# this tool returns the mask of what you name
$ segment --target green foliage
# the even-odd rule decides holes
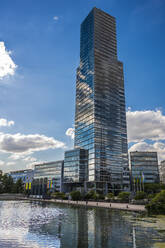
[[[162,187],[163,187],[161,184],[157,183],[145,183],[144,186],[144,191],[148,194],[159,193],[160,192]]]
[[[15,193],[24,193],[24,184],[21,178],[19,179],[18,179],[16,183],[13,185],[13,189],[12,192]]]
[[[3,187],[3,192],[6,193],[13,193],[14,182],[13,181],[12,177],[5,174],[3,177],[2,181]]]
[[[105,198],[105,196],[104,195],[100,193],[101,194],[94,192],[96,191],[92,190],[88,192],[85,196],[85,200],[96,200],[94,201],[101,199],[99,200],[104,200]]]
[[[135,200],[141,200],[146,198],[146,193],[142,191],[138,191],[140,192],[136,192]]]
[[[102,194],[97,194],[98,199],[101,200],[105,200],[105,196]]]
[[[52,198],[57,199],[67,199],[66,195],[64,194],[66,193],[60,192],[54,192],[56,193],[52,193],[51,196]]]
[[[118,200],[119,199],[123,202],[128,202],[129,200],[130,193],[128,192],[120,192],[118,196]]]
[[[165,190],[160,191],[162,192],[156,194],[156,196],[152,199],[150,203],[146,205],[146,209],[147,209],[149,214],[165,214]]]
[[[106,196],[109,200],[113,200],[114,198],[114,194],[113,193],[108,193]]]
[[[99,195],[97,194],[96,193],[94,190],[92,190],[88,192],[85,196],[85,200],[97,200]]]
[[[147,196],[148,200],[149,200],[153,199],[156,195],[157,194],[148,194]]]
[[[82,200],[81,199],[82,197],[80,191],[73,191],[69,194],[71,195],[71,199],[74,201]]]

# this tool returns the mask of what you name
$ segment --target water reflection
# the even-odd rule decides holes
[[[135,214],[126,214],[125,212],[113,211],[106,209],[92,209],[80,207],[75,207],[60,205],[23,202],[0,202],[0,247],[3,248],[52,248],[64,247],[69,248],[94,248],[92,247],[101,248],[109,247],[114,248],[123,248],[128,247],[139,248],[143,247],[144,248],[155,247],[154,243],[160,243],[164,240],[162,236],[154,227],[146,227],[137,223]]]

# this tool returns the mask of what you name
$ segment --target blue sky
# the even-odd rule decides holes
[[[6,70],[6,74],[0,77],[0,168],[6,171],[28,167],[32,162],[49,161],[62,159],[64,150],[72,148],[73,140],[65,134],[66,130],[73,127],[75,107],[75,87],[76,69],[79,63],[80,35],[80,24],[91,9],[95,6],[116,17],[117,23],[118,57],[124,64],[126,103],[127,107],[131,107],[127,114],[131,149],[158,150],[161,159],[165,159],[165,147],[164,143],[165,137],[165,103],[164,98],[165,82],[164,65],[165,51],[164,47],[165,41],[164,27],[165,23],[165,0],[140,0],[136,1],[128,0],[82,0],[61,1],[53,0],[13,0],[1,0],[0,7],[0,36],[1,48],[5,49],[6,56],[12,59],[14,64],[12,73]],[[0,55],[0,69],[4,62]],[[9,121],[14,121],[10,126]],[[145,137],[141,138],[143,133]]]

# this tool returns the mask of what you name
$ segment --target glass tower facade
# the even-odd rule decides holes
[[[78,149],[75,149],[68,151],[65,152],[64,163],[64,177],[63,179],[64,183],[81,183],[85,181],[87,181],[87,174],[88,156],[88,152],[87,150],[76,148]]]
[[[76,101],[75,124],[75,148],[83,148],[88,150],[88,167],[87,182],[104,183],[108,183],[108,187],[129,188],[128,156],[127,139],[125,100],[124,88],[123,67],[122,62],[118,61],[117,56],[116,25],[115,18],[97,8],[93,8],[81,25],[80,50],[80,64],[77,70],[76,89]]]

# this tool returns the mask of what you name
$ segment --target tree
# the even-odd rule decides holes
[[[107,199],[110,200],[114,200],[114,194],[112,193],[108,193],[106,196]]]
[[[54,192],[56,193],[51,193],[51,197],[55,199],[67,199],[66,195],[64,194],[66,193],[60,192]]]
[[[149,214],[165,214],[165,190],[160,191],[162,192],[156,194],[156,196],[152,199],[150,203],[146,205],[146,209],[147,209]]]
[[[142,191],[138,191],[140,192],[136,192],[135,199],[136,200],[141,200],[146,198],[146,193]]]
[[[70,194],[73,201],[80,200],[81,200],[82,196],[81,198],[81,194],[80,191],[72,191]]]
[[[89,200],[89,199],[93,200],[97,200],[99,197],[99,195],[93,190],[89,191],[85,196],[85,200]]]
[[[129,200],[130,193],[128,192],[120,192],[118,196],[119,199],[123,202],[128,202]]]
[[[24,191],[24,186],[23,182],[21,178],[19,178],[15,184],[13,186],[13,193],[23,193]]]
[[[3,177],[2,181],[4,190],[3,189],[4,193],[12,193],[14,184],[13,179],[9,174],[9,176],[5,174]]]
[[[161,184],[157,183],[145,183],[144,186],[144,190],[147,194],[151,194],[160,192],[161,190]]]

